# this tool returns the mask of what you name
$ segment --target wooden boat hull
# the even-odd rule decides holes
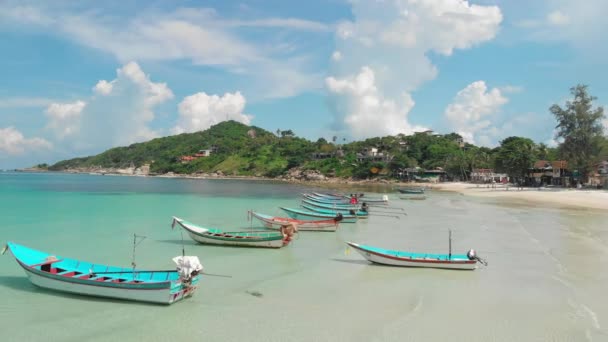
[[[279,208],[283,210],[292,218],[303,220],[322,220],[333,219],[337,215],[322,214],[322,213],[307,211],[297,209],[281,207]],[[343,215],[343,219],[340,223],[357,223],[357,217],[353,215]]]
[[[8,243],[7,248],[15,258],[26,274],[28,278],[33,284],[42,288],[81,295],[120,299],[161,304],[171,304],[177,302],[194,294],[197,288],[198,276],[194,277],[190,285],[186,286],[179,281],[177,271],[153,271],[135,270],[135,274],[130,269],[95,264],[55,256],[12,243]],[[109,269],[112,273],[104,272]]]
[[[168,288],[170,287],[150,290],[144,290],[124,289],[66,282],[61,280],[55,279],[39,274],[34,273],[24,268],[25,272],[29,279],[33,284],[42,288],[82,295],[146,302],[162,304],[171,304],[180,301],[194,293],[195,289],[187,291]]]
[[[266,228],[278,230],[282,226],[286,224],[293,223],[297,224],[298,231],[308,231],[331,232],[335,232],[338,228],[339,222],[332,219],[330,220],[301,220],[290,218],[279,217],[275,217],[254,212],[251,212],[251,215],[259,220],[263,223]]]
[[[361,254],[364,258],[373,263],[385,265],[407,267],[414,267],[437,268],[446,269],[469,270],[473,270],[477,268],[477,261],[468,259],[465,255],[452,255],[451,257],[444,255],[419,254],[385,250],[373,247],[360,245],[356,243],[347,242],[347,244]],[[427,258],[422,256],[432,256]]]
[[[272,248],[280,248],[290,243],[278,232],[272,232],[268,231],[264,232],[221,232],[200,227],[195,226],[190,223],[178,218],[174,218],[175,222],[188,233],[191,239],[202,244],[229,246]]]

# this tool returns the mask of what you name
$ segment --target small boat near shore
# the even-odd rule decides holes
[[[383,248],[368,246],[352,242],[346,242],[348,246],[352,247],[370,262],[384,265],[408,267],[419,267],[466,270],[473,270],[477,268],[477,262],[487,265],[487,263],[476,255],[475,251],[471,250],[466,254],[438,254],[416,253],[401,251],[383,249]]]
[[[400,199],[407,200],[426,200],[427,197],[423,195],[414,195],[412,196],[399,196]]]
[[[316,197],[320,200],[341,202],[344,203],[348,203],[351,197],[346,195],[339,195],[330,194],[314,193],[311,195]],[[376,198],[364,197],[364,194],[358,194],[356,197],[359,203],[367,202],[369,204],[377,204],[386,205],[389,201],[389,197],[386,195],[384,195],[380,198]]]
[[[300,220],[292,218],[278,217],[272,216],[250,211],[251,216],[261,221],[264,225],[266,227],[270,229],[278,229],[287,224],[296,224],[299,231],[310,231],[331,232],[335,232],[338,228],[340,220],[335,218],[326,220]]]
[[[397,191],[403,194],[424,194],[425,190],[422,188],[405,188],[403,189],[397,189]]]
[[[333,219],[337,217],[337,214],[325,214],[313,211],[304,210],[292,208],[284,207],[279,207],[284,211],[292,218],[303,220],[322,220]],[[341,214],[342,218],[341,222],[346,223],[357,223],[357,216],[349,214]]]
[[[186,231],[193,240],[202,244],[253,247],[280,248],[289,244],[293,236],[285,234],[281,232],[264,230],[258,231],[237,231],[229,232],[214,228],[207,228],[199,226],[185,220],[173,216],[172,228],[177,224]]]
[[[362,205],[358,204],[354,205],[341,205],[326,203],[317,202],[310,200],[306,199],[302,199],[301,203],[312,206],[320,208],[329,209],[334,209],[347,212],[352,211],[350,210],[356,211],[361,210],[362,206]],[[364,206],[367,208],[367,205]]]
[[[317,212],[322,214],[335,215],[339,214],[346,215],[353,215],[359,218],[367,218],[369,215],[368,211],[350,209],[330,208],[325,208],[313,205],[308,205],[310,204],[302,203],[301,207],[312,212]]]
[[[171,304],[193,295],[197,288],[199,276],[203,268],[196,256],[179,256],[172,259],[177,265],[176,270],[163,270],[159,271],[109,266],[61,257],[26,247],[9,241],[2,253],[8,250],[14,256],[18,264],[22,267],[30,281],[35,285],[43,288],[76,294],[164,304]]]
[[[321,204],[339,207],[351,209],[357,209],[361,207],[361,204],[357,203],[358,204],[352,204],[345,200],[330,200],[321,198],[314,196],[303,194],[303,200],[304,200]]]

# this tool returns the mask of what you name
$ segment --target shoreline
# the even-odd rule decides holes
[[[603,190],[589,190],[558,188],[524,188],[518,191],[517,187],[499,186],[495,188],[487,187],[487,184],[476,184],[470,183],[457,182],[453,183],[445,183],[433,184],[428,187],[438,191],[455,192],[467,196],[500,200],[507,200],[513,203],[521,203],[530,205],[537,204],[548,205],[552,207],[598,210],[608,210],[608,192]]]
[[[46,173],[69,174],[84,174],[101,176],[149,177],[158,178],[181,179],[220,180],[237,180],[278,182],[292,184],[308,185],[329,188],[384,188],[384,191],[392,192],[394,187],[409,186],[420,186],[420,183],[390,181],[381,179],[365,180],[356,180],[322,176],[318,173],[312,171],[312,176],[303,175],[299,177],[280,177],[274,178],[259,176],[233,176],[213,173],[207,174],[177,174],[173,173],[163,174],[152,174],[111,170],[70,170],[58,171],[38,169],[17,169],[13,172],[26,173]]]
[[[20,169],[15,172],[34,173],[83,174],[96,175],[167,178],[174,179],[229,180],[263,181],[302,185],[331,189],[339,189],[367,191],[382,193],[395,193],[395,189],[399,187],[421,187],[438,191],[459,193],[463,195],[511,202],[529,205],[537,204],[560,208],[567,208],[601,210],[608,210],[608,191],[553,188],[524,188],[520,190],[512,186],[497,185],[494,189],[486,184],[478,184],[461,182],[429,183],[404,182],[381,180],[356,180],[331,177],[320,177],[315,172],[311,176],[319,179],[308,179],[306,175],[302,175],[298,178],[292,177],[273,178],[256,176],[230,176],[219,174],[145,174],[141,173],[92,170],[76,170],[54,171],[35,169]]]

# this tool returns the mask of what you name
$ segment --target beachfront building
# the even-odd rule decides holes
[[[533,168],[529,169],[525,184],[535,186],[550,185],[570,187],[572,174],[568,168],[568,163],[564,160],[552,161],[540,160],[535,162]]]
[[[472,170],[470,174],[470,179],[472,183],[508,183],[509,179],[508,175],[503,173],[496,173],[494,169],[477,168]]]
[[[601,187],[608,190],[608,161],[604,160],[594,165],[593,170],[589,176],[589,184],[593,186]]]

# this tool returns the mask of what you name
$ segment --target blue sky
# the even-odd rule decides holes
[[[457,132],[476,145],[494,146],[509,135],[524,135],[538,142],[553,143],[554,121],[547,109],[554,103],[563,104],[569,97],[569,88],[579,83],[588,84],[599,105],[608,104],[606,26],[601,13],[608,13],[608,1],[590,0],[580,4],[563,0],[514,1],[496,0],[453,0],[201,1],[68,1],[36,2],[4,0],[0,6],[0,170],[98,153],[108,148],[173,134],[201,130],[228,118],[274,131],[291,129],[298,135],[312,140],[336,136],[349,140],[430,129],[443,133]]]

